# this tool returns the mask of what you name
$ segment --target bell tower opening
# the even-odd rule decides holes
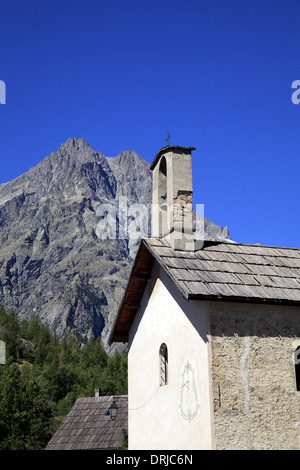
[[[159,166],[159,179],[158,186],[159,184],[158,192],[159,214],[159,237],[162,237],[166,235],[168,229],[167,224],[167,218],[165,213],[168,209],[167,198],[167,166],[165,157],[163,156],[161,159]]]

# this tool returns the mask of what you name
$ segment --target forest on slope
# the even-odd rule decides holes
[[[100,395],[114,395],[127,394],[127,356],[125,352],[109,356],[101,343],[100,338],[88,341],[84,347],[80,346],[75,335],[60,339],[43,323],[37,313],[30,320],[20,324],[16,312],[7,312],[2,306],[0,312],[0,340],[5,343],[6,355],[5,364],[0,364],[0,450],[43,450],[53,434],[73,405],[78,397],[94,396],[95,388],[99,388]]]

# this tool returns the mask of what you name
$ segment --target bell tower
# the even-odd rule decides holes
[[[150,168],[153,172],[152,207],[152,231],[151,235],[154,237],[166,238],[174,249],[190,251],[194,251],[193,216],[193,196],[192,173],[191,152],[196,149],[193,147],[184,147],[169,145],[159,150]]]

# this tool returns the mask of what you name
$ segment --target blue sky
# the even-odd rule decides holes
[[[109,157],[118,155],[122,150],[134,150],[150,163],[165,142],[168,129],[171,135],[170,144],[197,147],[193,154],[194,204],[204,204],[205,216],[219,225],[228,226],[232,239],[239,242],[283,246],[300,247],[300,192],[299,188],[300,106],[292,103],[292,82],[300,79],[300,0],[235,0],[137,1],[51,0],[35,1],[3,0],[1,4],[0,57],[0,79],[6,83],[6,105],[0,105],[0,183],[13,179],[35,165],[70,137],[85,138],[93,148]]]

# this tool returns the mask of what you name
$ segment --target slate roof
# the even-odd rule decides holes
[[[49,442],[45,450],[85,450],[108,449],[117,449],[120,445],[123,438],[123,429],[128,429],[128,395],[122,395],[120,396],[108,396],[81,398],[78,399]],[[107,412],[114,399],[119,408],[116,419],[113,422]]]
[[[161,265],[182,294],[187,300],[202,299],[279,304],[300,305],[300,249],[257,245],[252,245],[229,242],[205,242],[203,248],[194,252],[173,250],[167,242],[159,238],[147,238],[142,240],[136,258],[126,291],[112,331],[110,342],[119,341],[127,342],[129,330],[139,306],[140,300],[151,273],[155,260]]]

